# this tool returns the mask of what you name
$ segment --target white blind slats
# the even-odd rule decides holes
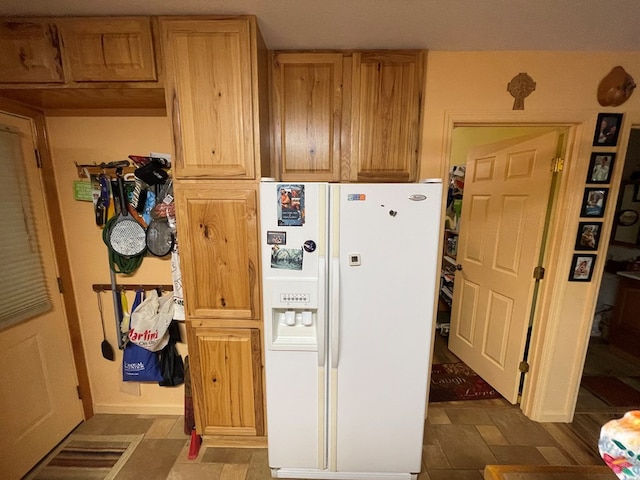
[[[0,167],[3,173],[0,177],[0,242],[2,249],[0,256],[1,273],[0,278],[0,328],[26,320],[50,310],[52,306],[47,287],[36,235],[35,224],[24,167],[19,134],[0,127]]]

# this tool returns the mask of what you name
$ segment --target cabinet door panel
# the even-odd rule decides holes
[[[198,327],[189,329],[190,366],[193,370],[192,385],[197,425],[197,430],[200,434],[219,435],[264,435],[264,419],[262,403],[262,378],[260,336],[259,329],[242,329]]]
[[[282,180],[335,181],[340,180],[340,148],[342,109],[343,55],[339,53],[279,53],[274,56],[273,67],[274,99],[274,128],[276,160],[279,166]]]
[[[61,59],[58,32],[54,23],[44,20],[3,20],[0,24],[0,82],[13,83],[46,83],[53,82],[60,83],[64,81]]]
[[[196,21],[162,20],[161,25],[163,36],[167,75],[167,105],[173,122],[176,156],[175,173],[178,178],[208,177],[213,178],[255,178],[254,123],[252,109],[253,99],[251,32],[249,19],[226,19]]]
[[[258,260],[256,206],[256,188],[242,188],[207,186],[199,184],[175,184],[178,224],[185,226],[180,231],[180,256],[183,275],[186,312],[189,318],[254,319],[259,315],[260,305],[258,278]]]
[[[153,81],[157,80],[150,20],[146,17],[120,18],[83,18],[60,20],[59,27],[63,42],[65,59],[69,72],[69,80],[80,82],[103,81]]]
[[[423,52],[396,53],[353,53],[352,93],[353,97],[351,158],[357,165],[357,169],[353,169],[356,176],[353,180],[368,181],[415,181],[417,176],[418,146],[420,123],[420,106],[423,75]]]

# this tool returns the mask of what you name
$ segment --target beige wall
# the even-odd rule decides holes
[[[166,117],[49,117],[46,122],[63,218],[61,229],[65,232],[91,386],[96,413],[128,412],[137,413],[163,413],[180,414],[184,412],[184,390],[182,386],[173,388],[160,387],[156,384],[122,383],[122,353],[117,347],[112,299],[110,292],[101,293],[108,339],[116,351],[116,362],[104,360],[101,354],[102,333],[96,294],[92,288],[92,284],[110,284],[106,246],[102,240],[102,230],[95,225],[92,203],[75,201],[73,197],[73,181],[79,178],[74,163],[83,164],[99,163],[126,159],[129,154],[145,155],[151,152],[172,152],[169,123]],[[147,256],[139,270],[131,277],[118,276],[118,283],[171,284],[170,260]],[[186,353],[186,345],[179,344],[178,348],[183,357]],[[131,305],[134,296],[131,292],[128,297]]]
[[[481,123],[502,124],[533,124],[548,123],[573,126],[565,166],[556,195],[551,227],[551,236],[545,258],[547,273],[543,285],[534,328],[532,350],[530,357],[531,371],[526,380],[523,410],[533,418],[542,421],[571,421],[603,266],[608,234],[603,236],[592,283],[576,283],[567,281],[574,244],[596,118],[599,112],[627,112],[617,152],[622,159],[631,123],[640,123],[640,94],[636,93],[624,105],[614,108],[600,107],[595,94],[600,81],[615,65],[622,65],[636,80],[640,79],[640,53],[568,52],[429,52],[425,93],[421,171],[420,178],[445,177],[451,152],[453,126]],[[512,111],[513,99],[507,91],[507,84],[516,74],[526,72],[536,83],[536,90],[525,99],[525,111]],[[615,171],[610,195],[615,198],[622,165],[620,161]],[[609,204],[604,221],[605,232],[610,231],[614,202]]]

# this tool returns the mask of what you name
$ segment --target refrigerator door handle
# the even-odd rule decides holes
[[[326,337],[324,308],[318,311],[317,320],[317,340],[318,364],[321,368],[325,365],[326,357]],[[319,267],[318,271],[319,275],[319,305],[324,305],[326,297],[326,256],[319,256]]]
[[[339,292],[340,294],[340,287],[339,283],[340,277],[340,258],[336,257],[332,258],[331,273],[331,306],[330,323],[331,345],[331,368],[337,368],[339,360],[339,323],[340,301]]]

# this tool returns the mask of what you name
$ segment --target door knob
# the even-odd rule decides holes
[[[455,268],[457,269],[455,270],[461,271],[463,269],[461,264],[456,264]]]

